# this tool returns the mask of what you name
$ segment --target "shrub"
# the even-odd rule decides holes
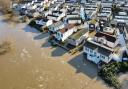
[[[56,47],[57,47],[57,44],[54,42],[50,42],[51,44],[51,46]]]
[[[29,26],[34,27],[35,27],[36,23],[33,19],[29,24]]]
[[[111,64],[106,65],[103,67],[101,69],[98,74],[108,85],[112,86],[116,89],[120,89],[120,84],[117,78],[117,74],[121,72],[127,72],[128,70],[128,62],[112,62],[114,63],[109,63]]]

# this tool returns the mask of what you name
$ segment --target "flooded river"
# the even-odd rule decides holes
[[[79,53],[75,55],[71,55],[67,53],[67,52],[60,48],[52,48],[48,42],[47,43],[48,35],[49,34],[43,34],[29,27],[24,24],[16,24],[8,23],[4,22],[3,17],[4,16],[0,16],[0,42],[7,40],[11,41],[13,45],[13,49],[12,51],[4,55],[0,55],[0,89],[109,89],[104,84],[98,77],[97,79],[97,70],[95,65],[91,64],[88,62],[83,63],[83,57],[81,53]]]

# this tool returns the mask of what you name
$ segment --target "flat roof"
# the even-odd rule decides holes
[[[87,32],[89,31],[86,29],[77,29],[79,30],[68,38],[76,40],[78,39]]]

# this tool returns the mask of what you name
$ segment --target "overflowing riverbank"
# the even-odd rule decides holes
[[[48,33],[41,33],[34,29],[28,26],[26,26],[26,23],[12,24],[14,23],[8,23],[4,20],[2,14],[0,17],[0,42],[7,40],[11,40],[12,43],[13,41],[14,50],[6,54],[0,56],[0,89],[108,89],[108,88],[97,76],[97,70],[96,66],[88,62],[83,63],[83,57],[81,53],[75,54],[76,55],[71,55],[64,50],[58,47],[56,48],[52,48],[48,42],[47,40],[48,38]]]

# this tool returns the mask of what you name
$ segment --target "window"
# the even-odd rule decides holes
[[[61,37],[63,37],[63,34],[61,34]]]
[[[90,53],[94,53],[93,52],[90,48]]]
[[[96,56],[96,52],[94,52],[94,56]]]
[[[85,47],[85,49],[88,53],[89,49]]]
[[[105,59],[105,56],[104,55],[100,55],[101,58],[104,59]]]
[[[59,36],[59,33],[56,34]]]

